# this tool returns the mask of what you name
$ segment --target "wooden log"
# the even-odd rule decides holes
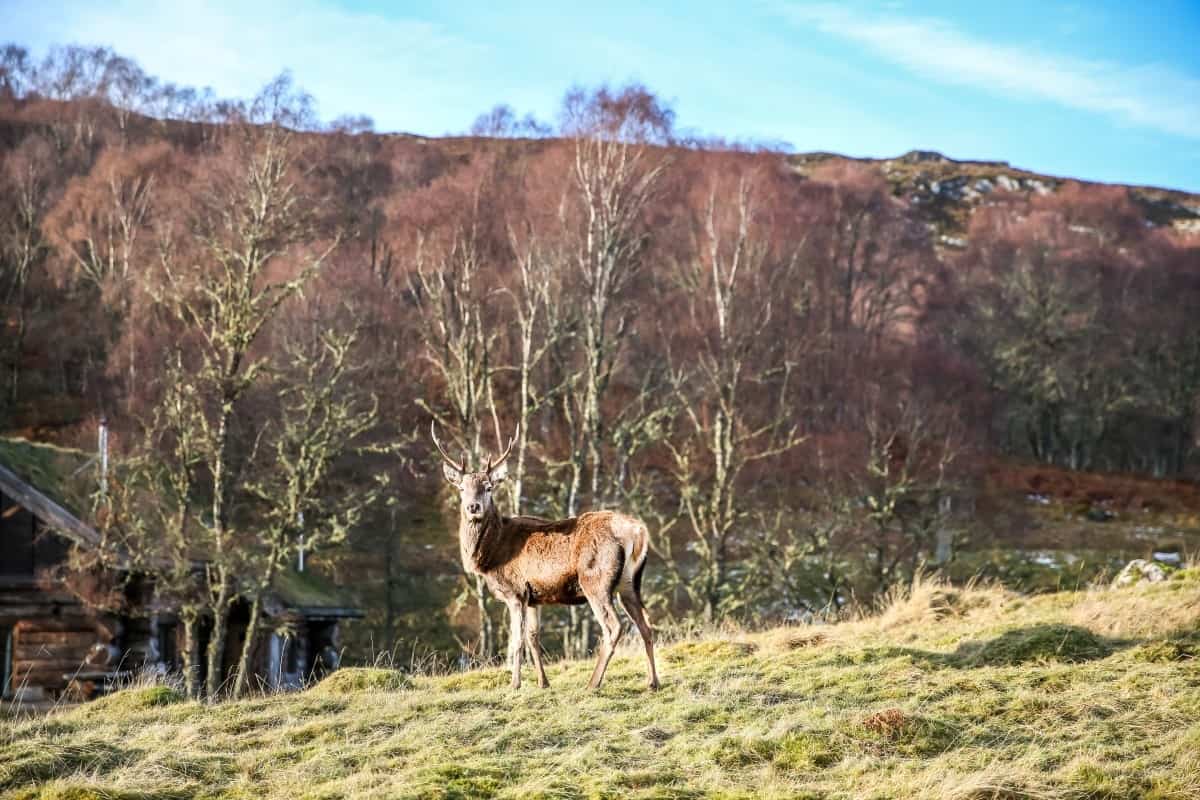
[[[85,680],[75,679],[70,681],[66,687],[66,693],[69,698],[74,700],[85,701],[92,699],[96,694],[97,686],[95,681],[91,680]]]
[[[92,619],[80,616],[49,618],[44,617],[20,620],[14,625],[14,631],[18,636],[25,632],[63,632],[96,631],[96,622]]]
[[[42,662],[30,662],[14,666],[12,671],[14,686],[25,680],[31,681],[35,678],[43,679],[49,676],[55,679],[60,679],[64,673],[70,674],[78,670],[77,666],[70,667],[53,665]]]
[[[74,674],[76,670],[48,669],[32,669],[12,670],[12,686],[28,686],[61,687],[66,685]]]
[[[17,624],[32,618],[45,618],[53,612],[53,607],[49,605],[37,604],[23,604],[21,605],[0,605],[0,620],[8,624]]]
[[[77,610],[82,607],[80,601],[69,593],[53,589],[45,590],[34,587],[23,587],[19,589],[5,589],[0,592],[0,608],[12,605],[45,605],[49,606],[58,605],[68,605],[73,607]]]
[[[13,661],[32,661],[42,659],[65,658],[74,658],[85,659],[91,649],[94,639],[89,641],[51,644],[47,643],[26,643],[22,642],[14,645],[13,650]]]
[[[101,641],[103,637],[96,631],[89,630],[86,631],[46,632],[42,631],[24,632],[14,638],[15,643],[22,645],[35,646],[44,644],[53,646],[70,645],[82,647],[88,647],[97,641]]]
[[[65,657],[61,658],[43,658],[18,661],[14,659],[13,665],[14,673],[23,669],[36,671],[45,670],[72,671],[86,666],[85,660],[77,658]]]
[[[18,670],[14,669],[11,682],[14,689],[20,687],[41,687],[51,689],[60,689],[65,688],[69,681],[69,677],[63,677],[71,673],[63,670],[33,669]]]

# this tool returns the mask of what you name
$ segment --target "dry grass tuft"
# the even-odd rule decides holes
[[[798,649],[818,646],[826,642],[828,638],[825,634],[819,632],[810,634],[793,634],[788,636],[785,641],[786,645],[789,649]]]
[[[931,625],[949,618],[964,618],[975,612],[998,613],[1011,595],[1001,587],[972,582],[963,587],[954,587],[941,578],[918,574],[911,584],[897,587],[886,594],[881,605],[882,610],[870,620],[884,630],[915,626]]]
[[[1193,590],[1197,583],[1186,576],[1192,570],[1184,570],[1184,578],[1175,578],[1159,583],[1141,582],[1119,590],[1093,590],[1081,593],[1079,601],[1072,605],[1070,620],[1074,623],[1088,628],[1101,635],[1119,638],[1161,636],[1200,626],[1200,596]]]
[[[889,708],[870,715],[863,719],[862,724],[867,730],[889,737],[899,733],[909,724],[910,718],[900,708]]]

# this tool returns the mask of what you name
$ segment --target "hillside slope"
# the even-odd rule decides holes
[[[1025,597],[993,589],[957,589],[921,582],[875,618],[823,628],[791,628],[678,642],[661,648],[663,691],[645,692],[641,656],[628,649],[614,661],[606,687],[592,695],[582,690],[590,664],[560,662],[551,671],[552,690],[510,692],[499,669],[413,679],[386,670],[344,670],[304,693],[255,699],[211,708],[180,700],[166,687],[131,690],[49,718],[0,724],[0,791],[11,797],[679,797],[1180,798],[1200,796],[1200,643],[1200,572],[1184,569],[1167,582],[1119,589]]]

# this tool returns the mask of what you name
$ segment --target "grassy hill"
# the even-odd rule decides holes
[[[265,697],[210,708],[182,700],[168,687],[138,688],[44,718],[0,723],[0,792],[20,798],[249,797],[554,797],[1195,798],[1200,793],[1200,588],[1200,572],[1190,568],[1162,583],[1026,597],[991,588],[958,589],[922,581],[871,618],[834,626],[784,628],[753,634],[725,633],[662,646],[663,691],[646,693],[642,658],[627,644],[599,693],[583,690],[591,664],[565,661],[551,669],[552,690],[507,690],[505,673],[493,669],[443,676],[406,676],[388,670],[348,668],[303,693]]]

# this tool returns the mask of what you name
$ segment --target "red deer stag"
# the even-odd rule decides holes
[[[459,531],[460,553],[465,570],[482,576],[493,593],[506,603],[510,617],[509,659],[512,671],[512,688],[519,688],[523,643],[529,644],[541,687],[548,687],[539,641],[537,607],[550,604],[577,605],[588,602],[603,631],[596,665],[588,686],[598,688],[623,631],[613,603],[614,591],[619,592],[623,607],[636,626],[643,640],[648,664],[648,686],[658,689],[652,637],[641,595],[641,581],[648,551],[648,531],[643,521],[614,511],[587,512],[577,517],[554,521],[528,517],[502,517],[495,504],[493,490],[508,476],[505,463],[517,438],[516,434],[496,461],[489,458],[481,471],[469,472],[466,460],[455,462],[443,449],[431,424],[432,439],[443,459],[444,476],[459,492],[461,504]]]

